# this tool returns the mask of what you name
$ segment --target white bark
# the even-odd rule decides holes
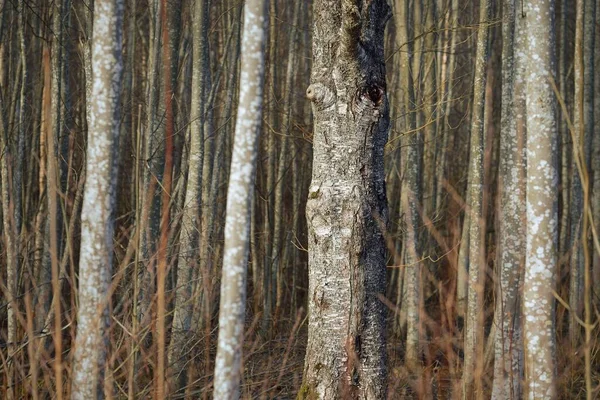
[[[264,74],[264,46],[266,35],[266,0],[247,0],[245,4],[239,100],[228,190],[224,254],[221,285],[221,296],[218,345],[215,367],[214,399],[232,399],[239,398],[239,390],[245,314],[246,284],[249,245],[250,215],[254,191],[254,182],[258,140],[262,117],[262,101]]]
[[[556,351],[553,291],[557,264],[558,195],[557,130],[555,97],[551,85],[555,73],[554,0],[530,0],[524,7],[527,40],[526,63],[527,144],[526,231],[526,257],[523,296],[523,307],[525,351],[525,393],[529,399],[555,398],[555,355]]]
[[[103,377],[108,347],[108,334],[109,320],[108,307],[112,260],[115,198],[117,171],[117,148],[120,119],[120,91],[122,71],[122,29],[124,5],[124,0],[96,0],[93,29],[92,66],[93,80],[91,113],[88,118],[87,174],[82,215],[82,232],[79,279],[79,307],[77,317],[77,332],[73,368],[72,399],[82,399],[103,398]]]

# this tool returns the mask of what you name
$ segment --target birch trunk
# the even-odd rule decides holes
[[[307,97],[311,100],[315,121],[313,171],[307,205],[309,237],[309,327],[303,384],[298,398],[351,398],[378,399],[386,397],[385,336],[385,308],[377,296],[385,294],[386,248],[382,231],[387,221],[387,210],[383,163],[383,152],[389,124],[389,109],[386,92],[384,52],[384,27],[392,14],[386,0],[319,0],[314,3],[313,70]]]
[[[117,148],[120,120],[120,89],[123,66],[121,48],[124,0],[96,0],[94,13],[92,59],[93,78],[91,111],[88,122],[87,172],[82,217],[82,233],[79,278],[79,306],[77,316],[77,332],[73,365],[72,399],[82,399],[103,398],[103,380],[109,340],[108,334],[109,322],[109,297],[113,252],[113,238],[117,169]]]
[[[526,214],[527,218],[526,239],[526,256],[523,295],[524,340],[525,352],[525,393],[528,399],[556,397],[555,383],[556,369],[555,359],[556,349],[555,335],[554,300],[553,293],[557,266],[558,192],[557,125],[555,107],[555,97],[550,84],[555,75],[554,0],[533,0],[525,4],[524,15],[528,48],[525,53],[527,125],[527,163]]]
[[[247,0],[244,7],[244,24],[242,40],[242,53],[240,87],[234,146],[233,150],[227,200],[227,212],[225,226],[225,241],[223,267],[223,276],[221,282],[221,296],[218,345],[215,366],[214,399],[235,399],[240,397],[239,388],[241,377],[241,360],[244,330],[246,299],[246,277],[248,260],[250,221],[254,190],[254,183],[258,140],[262,118],[262,101],[264,74],[264,47],[266,36],[266,22],[267,4],[266,0]]]

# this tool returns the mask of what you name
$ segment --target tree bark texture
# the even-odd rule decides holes
[[[502,97],[499,181],[501,198],[500,203],[498,253],[496,292],[496,305],[494,319],[496,326],[494,376],[492,399],[521,399],[521,384],[523,372],[522,338],[520,302],[525,249],[525,134],[524,71],[523,56],[525,40],[521,17],[517,28],[515,24],[516,9],[514,0],[505,0],[503,4]]]
[[[122,71],[122,30],[124,6],[124,0],[96,0],[94,13],[92,59],[93,80],[91,113],[88,122],[87,173],[82,214],[82,231],[79,280],[79,307],[77,317],[77,331],[73,369],[72,399],[82,399],[103,398],[103,380],[109,340],[108,332],[109,322],[109,297],[113,252],[114,215],[117,173],[117,148],[120,120],[120,91]]]
[[[387,220],[387,212],[383,155],[389,122],[389,109],[386,91],[383,30],[391,14],[386,0],[319,0],[314,3],[313,64],[311,82],[306,95],[312,102],[314,119],[313,170],[307,205],[307,216],[309,232],[309,330],[303,384],[298,397],[327,399],[340,398],[380,399],[386,396],[385,337],[385,309],[378,296],[385,294],[386,250],[383,234]]]
[[[239,389],[241,378],[242,344],[243,346],[246,299],[246,280],[250,240],[250,226],[259,133],[262,120],[262,103],[265,61],[264,48],[266,38],[267,4],[266,0],[247,0],[244,7],[244,26],[243,30],[240,87],[234,146],[232,156],[227,199],[224,254],[221,285],[221,295],[218,345],[215,366],[214,398],[226,400],[240,398]]]
[[[555,398],[556,354],[554,304],[553,294],[557,263],[558,219],[558,176],[556,102],[551,83],[555,74],[554,0],[532,0],[526,4],[521,18],[525,18],[527,45],[525,54],[527,133],[526,147],[527,151],[526,214],[527,219],[526,238],[526,256],[523,295],[524,340],[525,352],[525,394],[528,399]]]
[[[463,395],[467,398],[473,397],[474,391],[478,391],[479,396],[482,388],[480,384],[483,371],[484,322],[483,311],[483,297],[485,281],[485,237],[486,213],[483,207],[484,177],[485,121],[485,93],[488,61],[489,55],[489,27],[492,5],[489,0],[482,0],[480,7],[480,13],[474,76],[474,87],[472,120],[470,144],[470,153],[468,187],[468,208],[466,212],[470,214],[468,229],[469,241],[469,256],[467,310],[465,324],[463,382]]]

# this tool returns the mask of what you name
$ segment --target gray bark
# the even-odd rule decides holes
[[[520,304],[520,288],[522,284],[522,267],[525,261],[525,157],[524,149],[525,141],[524,67],[522,54],[526,51],[522,17],[515,28],[516,11],[515,0],[504,0],[503,5],[502,95],[499,180],[500,200],[500,208],[498,220],[499,235],[496,292],[496,304],[494,322],[496,327],[494,377],[492,399],[521,399],[521,382],[523,374],[522,351],[523,352]]]
[[[44,243],[41,264],[38,278],[37,305],[36,309],[35,326],[36,331],[41,331],[47,328],[43,324],[47,316],[52,296],[50,282],[52,278],[52,264],[61,257],[62,252],[60,244],[63,232],[63,211],[59,204],[56,191],[61,191],[62,178],[65,165],[61,160],[66,160],[61,144],[67,143],[65,137],[67,131],[65,122],[66,108],[64,92],[68,90],[63,86],[68,85],[64,71],[66,61],[65,30],[67,29],[65,25],[70,13],[70,0],[58,0],[55,5],[52,26],[55,35],[53,39],[51,56],[52,74],[51,96],[52,100],[52,115],[50,136],[46,138],[48,144],[53,143],[47,150],[46,168],[48,172],[47,190],[47,216],[44,222]],[[54,171],[50,177],[51,170]]]
[[[314,3],[313,70],[307,97],[313,102],[314,126],[313,172],[307,205],[309,237],[309,330],[303,383],[299,398],[353,398],[378,399],[386,397],[385,338],[385,308],[377,296],[385,294],[386,250],[383,234],[387,220],[387,211],[383,164],[383,153],[389,122],[389,109],[386,92],[384,53],[384,27],[391,15],[387,1],[319,0]]]
[[[293,11],[294,19],[292,23],[288,37],[288,49],[284,100],[283,104],[282,141],[280,148],[275,191],[274,214],[273,246],[271,260],[272,284],[276,285],[276,295],[274,301],[275,306],[273,323],[275,324],[281,315],[283,284],[286,274],[285,267],[287,263],[285,250],[290,242],[289,227],[282,232],[284,213],[284,204],[283,200],[285,183],[290,175],[288,171],[291,151],[291,114],[293,110],[292,96],[296,63],[296,30],[294,27],[298,24],[301,2],[296,2]]]
[[[468,228],[469,245],[468,290],[467,312],[465,322],[463,378],[463,397],[472,398],[476,391],[481,391],[481,375],[483,371],[484,322],[483,315],[483,298],[485,279],[485,212],[483,208],[484,170],[485,106],[485,95],[487,72],[487,66],[489,55],[489,25],[492,5],[490,0],[482,0],[480,7],[480,13],[474,76],[474,89],[470,149],[469,175],[468,182],[468,202],[469,224]]]
[[[573,160],[571,185],[571,244],[569,300],[570,314],[569,336],[572,348],[576,348],[580,340],[581,328],[576,320],[583,317],[583,288],[585,261],[583,240],[588,240],[589,234],[582,229],[587,226],[583,219],[588,217],[584,213],[587,207],[584,203],[584,192],[589,191],[591,182],[583,180],[577,165],[577,159],[585,160],[583,165],[590,172],[592,141],[594,130],[594,76],[595,0],[578,0],[576,4],[577,9],[576,20],[574,66],[574,104],[573,123],[574,127]]]
[[[22,2],[19,12],[19,19],[18,23],[19,27],[20,56],[21,66],[21,82],[18,117],[18,133],[16,155],[16,159],[13,183],[14,187],[14,208],[15,230],[17,234],[16,243],[16,247],[18,250],[23,217],[23,203],[22,199],[23,187],[23,180],[25,153],[26,112],[26,105],[27,101],[26,97],[28,82],[28,75],[27,54],[25,26],[27,21],[26,16],[26,9]]]
[[[114,217],[116,195],[117,163],[117,149],[120,121],[120,90],[123,66],[121,49],[124,0],[96,0],[94,15],[92,57],[93,80],[91,113],[88,122],[87,172],[82,213],[82,233],[79,278],[79,306],[77,316],[77,332],[73,365],[72,399],[104,398],[104,373],[109,340],[109,293],[112,269]]]
[[[160,14],[160,2],[156,0],[149,0],[149,12],[150,28],[148,54],[148,65],[146,81],[146,123],[143,141],[143,188],[141,202],[142,211],[141,220],[136,223],[141,239],[141,251],[143,267],[138,275],[139,301],[137,308],[138,320],[142,326],[150,322],[151,304],[155,291],[156,263],[156,246],[159,234],[160,218],[160,185],[157,183],[162,181],[162,173],[164,162],[163,125],[159,123],[160,70],[161,33]]]
[[[246,281],[249,247],[250,218],[254,192],[254,183],[258,140],[262,118],[262,97],[264,77],[264,47],[266,36],[266,0],[247,0],[245,4],[239,100],[227,200],[227,211],[225,227],[225,240],[219,321],[219,332],[217,353],[215,365],[214,399],[239,399],[239,388],[241,377],[241,360],[245,319]]]
[[[593,139],[592,172],[593,170],[593,193],[592,197],[593,217],[596,234],[600,233],[600,134],[596,133]],[[592,282],[593,280],[594,296],[597,299],[596,304],[600,307],[600,252],[596,250],[593,253]],[[594,73],[596,74],[594,78],[594,93],[600,93],[600,39],[595,40],[594,61],[595,68]],[[594,99],[594,121],[600,121],[600,98]],[[596,8],[596,14],[600,13],[600,2],[597,1]],[[597,34],[600,33],[600,28],[597,27]]]
[[[7,376],[7,398],[11,400],[17,398],[14,391],[15,373],[15,352],[17,344],[17,324],[16,315],[17,303],[16,299],[17,293],[17,238],[16,221],[14,217],[15,198],[12,181],[12,167],[15,161],[9,141],[7,121],[7,110],[0,94],[0,170],[1,192],[2,219],[3,225],[2,238],[6,260],[6,292],[3,297],[7,303],[7,351],[6,355],[8,367]],[[5,53],[4,46],[0,46],[0,60],[4,61]]]
[[[557,128],[555,98],[550,82],[555,76],[554,0],[532,0],[524,5],[524,18],[526,26],[527,49],[525,57],[527,124],[527,166],[526,213],[527,217],[525,274],[523,292],[523,308],[525,359],[525,396],[531,398],[555,398],[556,372],[555,311],[553,294],[557,266],[558,216],[558,187]]]
[[[571,176],[570,171],[572,164],[572,144],[571,133],[567,125],[567,119],[561,110],[559,121],[560,146],[561,158],[561,169],[560,182],[562,190],[561,192],[559,252],[561,256],[569,252],[570,241],[570,200]],[[569,70],[572,64],[569,62],[568,51],[570,44],[568,40],[570,37],[567,33],[568,11],[569,7],[567,1],[561,1],[560,8],[560,19],[557,25],[560,27],[559,46],[558,63],[557,69],[559,72],[559,91],[562,95],[567,103],[571,104],[571,91],[566,89],[569,87]]]
[[[441,129],[442,133],[442,143],[440,151],[440,158],[438,162],[436,184],[436,198],[435,203],[437,208],[440,213],[445,204],[443,204],[444,184],[446,178],[447,162],[451,129],[449,120],[452,112],[452,106],[454,102],[453,96],[455,92],[454,88],[455,84],[454,80],[456,65],[456,54],[457,42],[459,38],[458,25],[458,15],[459,11],[458,0],[451,0],[449,14],[449,26],[453,29],[447,33],[450,37],[449,43],[447,66],[444,74],[446,77],[445,82],[440,82],[443,91],[445,89],[443,100],[445,102],[443,116],[444,122]]]
[[[275,230],[274,223],[275,215],[274,208],[276,188],[278,147],[275,132],[279,127],[279,122],[276,110],[278,90],[277,69],[277,48],[279,41],[276,33],[277,21],[277,2],[272,0],[269,4],[269,64],[268,85],[269,91],[268,126],[266,130],[268,135],[268,144],[267,149],[268,155],[266,193],[267,200],[264,218],[264,247],[265,251],[262,275],[262,287],[260,292],[263,302],[262,331],[268,331],[273,305],[273,292],[272,267],[275,244],[275,237],[280,234]]]
[[[192,296],[194,272],[198,267],[199,256],[198,247],[200,212],[200,207],[202,203],[202,177],[204,150],[203,121],[203,103],[202,92],[205,87],[205,73],[203,62],[204,49],[207,45],[208,0],[196,0],[193,17],[193,60],[192,85],[190,136],[189,140],[188,173],[184,207],[182,213],[177,279],[175,291],[175,305],[171,339],[168,358],[174,381],[174,386],[170,389],[176,392],[185,386],[187,374],[185,368],[189,346],[188,342],[191,325],[193,302]]]
[[[403,291],[405,296],[402,309],[406,310],[407,336],[405,361],[413,374],[418,374],[418,370],[421,363],[421,344],[420,307],[422,299],[421,286],[422,265],[421,254],[422,247],[419,228],[422,224],[420,214],[422,198],[423,152],[423,134],[416,130],[415,92],[413,78],[414,71],[408,68],[400,74],[405,95],[403,99],[406,115],[406,124],[408,132],[403,135],[402,145],[404,152],[402,156],[403,166],[403,176],[400,205],[403,218],[403,244],[404,248],[402,261],[404,265]],[[398,45],[405,44],[407,48],[402,57],[401,65],[412,66],[414,57],[413,40],[414,33],[411,24],[410,11],[407,1],[399,1],[396,20]]]

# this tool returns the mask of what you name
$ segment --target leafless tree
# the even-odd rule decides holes
[[[77,317],[77,333],[73,369],[72,399],[104,398],[104,372],[108,347],[109,307],[113,253],[114,210],[116,197],[117,155],[116,145],[119,137],[121,80],[123,67],[121,48],[124,2],[120,0],[95,0],[92,54],[92,102],[88,119],[87,173],[82,214],[82,236],[79,278],[79,305]]]

